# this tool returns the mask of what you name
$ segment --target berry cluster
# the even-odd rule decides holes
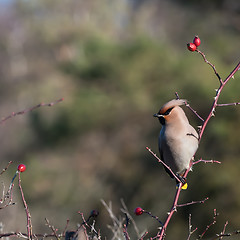
[[[188,50],[193,52],[196,51],[197,47],[200,46],[201,42],[200,38],[197,36],[195,36],[193,40],[193,43],[188,43],[187,46]]]

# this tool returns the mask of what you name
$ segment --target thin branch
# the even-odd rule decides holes
[[[181,181],[178,177],[167,164],[160,159],[149,147],[146,147],[146,148],[158,161],[159,162],[165,166],[171,173],[178,182],[181,183]]]
[[[208,225],[207,226],[203,233],[199,236],[199,239],[202,239],[205,234],[209,229],[209,228],[215,224],[216,222],[216,218],[218,215],[217,211],[216,210],[215,208],[214,211],[213,221]]]
[[[224,237],[229,237],[240,234],[240,230],[236,230],[236,231],[229,233],[222,234],[218,234],[214,237],[210,239],[213,240],[219,239],[220,236],[221,238]]]
[[[187,101],[185,102],[185,106],[189,108],[200,120],[204,122],[204,119],[198,114],[196,110],[193,109]],[[175,93],[177,101],[179,99],[180,99],[179,95],[176,91]]]
[[[38,108],[46,106],[50,107],[58,103],[63,101],[64,99],[65,98],[60,98],[62,99],[59,99],[53,102],[49,103],[41,103],[37,105],[30,108],[25,109],[21,111],[14,113],[16,112],[12,112],[12,114],[6,117],[2,118],[2,120],[0,120],[0,124],[2,124],[11,118],[12,118],[18,115],[22,115],[28,112],[30,112]]]
[[[209,198],[208,197],[203,200],[197,201],[193,201],[188,203],[182,204],[177,204],[176,207],[183,207],[195,204],[200,204],[205,203],[205,200],[206,202]]]
[[[124,208],[119,209],[125,214],[127,214],[127,216],[133,225],[133,227],[139,239],[140,235],[139,230],[136,223],[133,218],[129,212],[129,211],[123,199],[120,199],[121,203],[123,207]]]
[[[215,95],[213,103],[208,116],[204,122],[200,130],[199,137],[199,142],[200,142],[204,131],[211,117],[215,116],[214,113],[217,106],[219,97],[224,87],[228,82],[234,75],[239,69],[240,67],[240,61],[233,70],[228,76],[222,83],[218,89],[216,91],[216,95]]]
[[[226,223],[224,225],[223,231],[222,231],[220,235],[221,235],[225,234],[226,228],[228,224],[228,221],[226,221]],[[222,238],[221,236],[219,240],[222,240],[223,239],[223,235]]]
[[[218,106],[233,106],[240,105],[240,102],[235,102],[233,103],[219,104],[216,105]]]
[[[87,235],[86,227],[87,227],[96,234],[97,238],[99,238],[99,234],[96,230],[93,225],[89,225],[88,223],[92,216],[92,215],[89,216],[87,220],[86,221],[82,212],[78,212],[81,216],[83,221],[77,229],[78,232],[83,226],[86,237]]]
[[[222,86],[223,82],[220,76],[217,72],[215,67],[212,63],[207,60],[205,54],[198,49],[196,49],[196,53],[197,51],[203,58],[206,63],[211,66],[220,83]]]
[[[62,233],[63,236],[65,236],[67,230],[70,220],[68,219],[67,218],[65,227]]]
[[[53,237],[54,235],[56,239],[59,240],[60,239],[57,233],[57,228],[56,230],[54,226],[50,224],[49,220],[46,218],[45,217],[46,224],[52,231]]]
[[[143,240],[144,238],[144,236],[145,238],[148,233],[149,232],[145,232],[141,237],[139,240]]]
[[[192,108],[189,103],[186,102],[185,105],[187,107],[199,118],[203,123],[204,121],[204,120],[197,112],[197,111]]]
[[[178,92],[175,92],[176,98],[178,101],[180,98],[178,94]]]
[[[3,206],[0,207],[0,209],[3,209],[11,205],[15,205],[15,203],[13,201],[13,191],[12,191],[14,184],[11,184],[11,187],[5,195],[4,193],[4,189],[3,192],[3,196],[1,200],[0,201],[1,205],[2,204],[7,200],[5,199],[9,199],[7,203]],[[5,185],[4,188],[5,190]]]
[[[9,161],[8,165],[4,168],[0,174],[0,176],[4,173],[13,162],[14,161]]]
[[[196,229],[192,230],[191,215],[191,214],[189,214],[189,234],[187,240],[190,240],[191,236],[198,228],[194,228]]]
[[[28,238],[28,234],[19,232],[12,232],[8,233],[0,234],[0,238],[11,237],[13,236],[26,238],[26,239]],[[55,236],[54,234],[34,234],[35,237],[39,237],[43,239],[46,238],[51,238]],[[64,237],[64,235],[59,235],[59,238]]]
[[[22,199],[23,203],[23,204],[25,208],[27,219],[27,228],[28,238],[29,240],[32,239],[32,228],[31,217],[28,206],[25,199],[23,191],[21,184],[20,172],[18,172],[18,183],[21,194]]]
[[[127,224],[124,224],[123,227],[123,232],[126,240],[130,240],[130,239],[127,229]]]
[[[13,190],[12,192],[14,184],[13,183],[14,180],[17,175],[17,173],[16,173],[13,178],[11,182],[8,190],[5,195],[5,186],[3,183],[3,191],[2,198],[0,200],[0,204],[3,204],[8,198],[9,200],[5,205],[0,207],[0,209],[3,209],[11,205],[13,205],[16,203],[13,203]],[[5,172],[12,163],[12,162],[11,160],[5,168],[4,168],[0,174],[0,176]]]
[[[180,194],[180,193],[182,189],[182,184],[183,186],[182,182],[180,182],[180,186],[179,187],[176,191],[176,192],[173,203],[172,207],[166,219],[163,227],[160,232],[161,233],[157,235],[157,238],[160,240],[164,238],[166,234],[165,233],[167,227],[171,219],[174,212],[176,212],[176,208],[177,204]]]
[[[216,160],[203,160],[202,158],[196,161],[193,161],[193,165],[197,164],[201,162],[206,163],[216,163],[221,164],[221,162]]]
[[[154,219],[158,221],[163,228],[164,226],[162,222],[161,222],[158,216],[155,216],[151,214],[153,213],[143,210],[143,213],[145,213],[152,217]]]
[[[7,199],[11,198],[10,199],[9,203],[4,206],[3,208],[4,208],[8,205],[12,205],[10,204],[12,201],[12,192],[14,184],[13,183],[18,173],[18,172],[17,170],[13,178],[12,179],[9,187],[8,190],[4,196],[3,201],[2,199],[2,204]]]

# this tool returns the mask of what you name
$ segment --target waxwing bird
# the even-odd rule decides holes
[[[180,176],[180,180],[184,180],[181,178],[189,167],[190,162],[192,158],[197,150],[198,146],[198,134],[194,128],[190,125],[188,120],[183,110],[180,106],[185,104],[187,100],[181,99],[175,99],[168,102],[162,106],[157,114],[154,114],[154,117],[157,117],[162,125],[158,140],[160,156],[161,160],[165,162],[171,169],[176,175]],[[168,170],[170,169],[165,168],[170,177],[174,178],[173,174]]]

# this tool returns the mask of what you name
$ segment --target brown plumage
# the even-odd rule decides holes
[[[161,159],[170,167],[173,172],[181,176],[182,176],[189,166],[190,161],[194,155],[198,147],[198,134],[194,128],[190,125],[188,120],[183,110],[180,106],[185,104],[187,100],[181,99],[175,100],[170,101],[163,105],[157,114],[153,115],[158,118],[162,126],[159,136],[159,150]],[[172,174],[169,170],[165,168],[169,175],[173,178]]]

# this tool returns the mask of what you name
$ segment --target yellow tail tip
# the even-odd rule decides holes
[[[182,190],[186,190],[188,188],[188,184],[186,183],[184,184],[183,184],[181,188]],[[176,187],[178,189],[180,184],[178,183]]]

